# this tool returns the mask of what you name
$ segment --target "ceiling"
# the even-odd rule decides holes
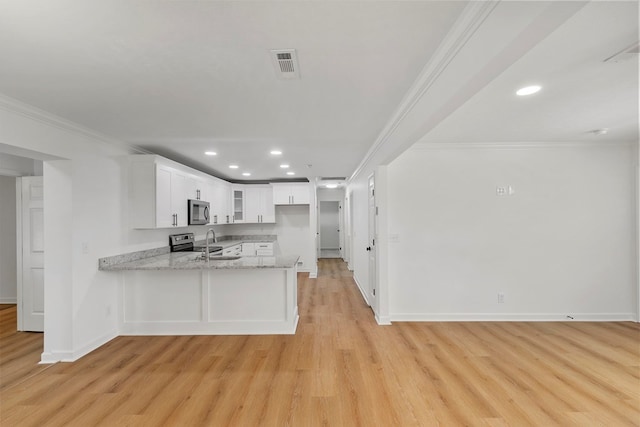
[[[287,162],[297,178],[350,176],[411,92],[417,79],[452,36],[452,29],[470,3],[461,1],[254,1],[118,0],[99,2],[60,0],[0,1],[0,93],[96,131],[229,180],[268,180],[290,178],[279,165]],[[595,137],[589,130],[605,127],[611,129],[604,138],[638,141],[638,60],[605,64],[603,60],[638,40],[638,2],[592,2],[581,8],[540,41],[517,40],[525,54],[493,71],[494,76],[469,95],[423,137],[426,142],[539,141],[584,141]],[[296,48],[301,78],[288,81],[278,78],[269,50]],[[545,8],[538,2],[514,2],[504,11],[515,19],[501,21],[505,27],[520,25],[519,16]],[[516,88],[533,81],[542,84],[544,90],[528,99],[517,99],[513,94]],[[466,47],[480,58],[493,42],[478,32]],[[434,104],[446,102],[442,97],[427,98],[421,101]],[[449,70],[445,68],[437,79],[445,82]],[[274,148],[284,152],[280,157],[268,154]],[[205,151],[216,151],[218,156],[204,156]],[[232,163],[240,165],[236,171],[227,168]]]
[[[638,141],[638,75],[638,56],[628,56],[623,60],[604,61],[638,41],[638,2],[592,2],[580,9],[562,25],[484,87],[424,137],[423,142],[463,143],[492,142],[541,142]],[[542,85],[542,91],[528,97],[518,97],[515,93],[517,89],[532,84]],[[592,131],[607,128],[607,134],[597,135]]]

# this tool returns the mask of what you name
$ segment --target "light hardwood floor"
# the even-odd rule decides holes
[[[625,426],[640,425],[640,325],[629,322],[595,323],[509,323],[505,322],[395,323],[391,326],[377,326],[341,259],[329,259],[320,261],[318,279],[309,279],[299,274],[299,305],[301,317],[296,336],[226,336],[120,337],[74,363],[61,363],[46,367],[36,365],[43,343],[33,343],[41,335],[5,331],[4,310],[0,314],[2,321],[1,345],[0,426],[318,426],[459,426],[464,425],[509,426]]]

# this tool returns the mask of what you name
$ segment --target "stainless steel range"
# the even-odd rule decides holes
[[[170,251],[173,252],[205,252],[205,244],[197,245],[195,243],[194,233],[185,233],[181,234],[169,235]],[[209,245],[209,255],[222,255],[222,246]]]

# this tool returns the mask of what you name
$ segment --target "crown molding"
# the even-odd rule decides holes
[[[547,149],[570,148],[609,148],[632,147],[636,146],[636,143],[627,141],[581,141],[541,142],[461,142],[457,143],[451,142],[450,143],[444,142],[416,143],[408,149],[414,151],[443,150],[462,150],[485,149]]]
[[[0,109],[4,110],[10,113],[20,115],[34,121],[72,133],[88,137],[96,142],[130,150],[142,154],[149,154],[149,152],[141,148],[98,132],[28,104],[2,94],[0,94]]]
[[[500,2],[492,0],[491,1],[471,2],[467,5],[454,25],[409,90],[390,120],[383,129],[365,156],[351,176],[349,180],[353,179],[363,172],[378,151],[386,144],[393,133],[436,81],[447,67]]]

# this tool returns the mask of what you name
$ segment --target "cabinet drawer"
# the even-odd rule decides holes
[[[225,256],[230,255],[241,255],[242,249],[241,250],[241,245],[235,245],[224,249],[223,251],[223,255]]]
[[[273,250],[273,243],[255,243],[255,246],[256,250],[265,249]]]

